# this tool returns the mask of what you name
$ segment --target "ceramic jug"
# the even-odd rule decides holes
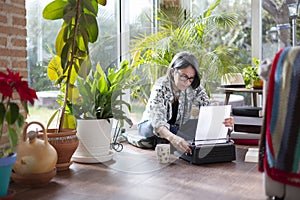
[[[55,149],[48,141],[47,135],[43,125],[38,122],[29,122],[24,128],[22,137],[16,149],[17,156],[17,160],[13,168],[16,174],[37,174],[46,173],[52,171],[55,167],[57,160],[57,153]],[[31,131],[27,132],[28,127],[33,124],[36,124],[42,127],[44,139],[37,139],[38,131]]]

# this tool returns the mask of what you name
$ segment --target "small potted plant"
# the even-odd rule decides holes
[[[123,126],[125,121],[132,126],[132,121],[127,116],[123,108],[128,108],[128,112],[131,109],[130,104],[123,100],[124,90],[131,87],[133,78],[132,73],[133,67],[128,66],[128,61],[123,61],[119,69],[109,68],[106,75],[99,63],[96,67],[96,70],[89,75],[85,80],[81,79],[78,79],[78,90],[80,95],[72,105],[73,113],[77,119],[77,132],[80,143],[72,159],[77,162],[88,163],[103,162],[112,158],[112,152],[110,151],[110,147],[112,135],[112,130],[113,118],[121,122],[121,126]]]
[[[258,66],[260,65],[260,61],[257,59],[255,58],[251,59],[253,60],[254,66],[250,65],[243,68],[243,72],[242,72],[245,84],[246,89],[247,88],[262,89],[263,85],[263,81],[260,77],[258,73]]]
[[[10,178],[12,167],[16,160],[16,155],[14,152],[14,150],[17,145],[25,120],[24,116],[28,113],[28,102],[34,105],[34,99],[38,99],[35,90],[31,89],[28,85],[27,81],[22,80],[22,76],[20,76],[18,72],[13,72],[7,68],[7,73],[0,72],[0,99],[1,97],[0,106],[0,178],[0,198],[7,195],[8,186]],[[20,99],[20,104],[15,100]]]

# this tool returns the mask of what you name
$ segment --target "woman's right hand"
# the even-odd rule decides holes
[[[163,138],[167,139],[179,152],[184,153],[191,153],[192,150],[191,149],[187,141],[186,141],[182,138],[176,135],[171,132],[170,131],[167,127],[163,126],[162,126],[157,129],[157,133]]]
[[[191,149],[187,141],[183,139],[183,138],[176,135],[174,135],[169,139],[171,140],[169,140],[172,145],[180,152],[185,153],[191,153]]]

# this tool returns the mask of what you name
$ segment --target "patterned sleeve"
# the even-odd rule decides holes
[[[210,100],[208,96],[204,87],[200,85],[199,87],[195,89],[195,94],[194,103],[200,107],[201,106],[206,106],[210,104]]]
[[[170,106],[170,99],[173,96],[170,89],[165,83],[164,81],[158,80],[155,84],[153,88],[148,102],[149,106],[149,116],[151,121],[154,128],[154,130],[160,127],[161,126],[165,126],[169,128],[169,124],[167,123],[169,114]]]

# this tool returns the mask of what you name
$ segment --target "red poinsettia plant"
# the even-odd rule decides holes
[[[27,81],[22,80],[22,76],[17,72],[13,72],[7,68],[7,73],[0,72],[0,99],[1,97],[0,106],[0,158],[11,154],[14,148],[16,147],[25,119],[21,112],[28,114],[28,102],[34,105],[34,99],[38,99],[35,90],[30,88]],[[3,141],[3,136],[7,134],[8,142],[7,143]],[[20,99],[19,103],[15,100]]]

